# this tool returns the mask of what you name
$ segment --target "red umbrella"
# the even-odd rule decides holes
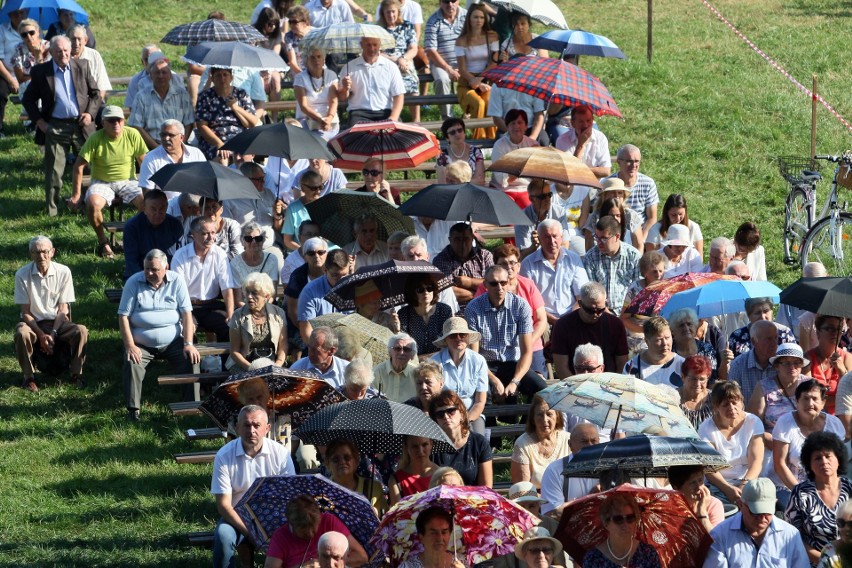
[[[607,539],[607,533],[600,520],[599,509],[604,500],[612,493],[622,493],[635,499],[639,505],[640,517],[637,527],[637,538],[655,549],[660,557],[663,567],[680,568],[692,568],[702,564],[712,540],[700,521],[694,517],[682,494],[676,491],[645,488],[624,484],[616,488],[579,499],[565,507],[555,536],[564,546],[566,551],[573,559],[581,561],[585,554]]]
[[[577,66],[557,58],[535,57],[519,57],[505,62],[483,73],[483,77],[492,80],[496,86],[518,91],[546,101],[571,106],[584,104],[589,105],[598,116],[605,115],[622,116],[615,102],[605,86],[598,78]]]
[[[651,283],[639,293],[624,311],[628,313],[644,316],[658,315],[663,307],[675,293],[699,287],[718,280],[737,280],[737,277],[729,275],[720,275],[713,273],[685,273],[669,279],[661,280]]]
[[[436,136],[421,126],[390,121],[360,123],[340,133],[329,141],[328,145],[338,158],[334,163],[337,168],[360,170],[368,158],[381,158],[386,169],[402,169],[414,167],[440,154],[440,147]]]

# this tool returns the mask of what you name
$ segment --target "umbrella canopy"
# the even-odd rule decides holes
[[[574,376],[564,381],[547,387],[538,393],[552,409],[582,417],[604,428],[617,428],[620,424],[623,429],[632,432],[641,432],[649,428],[660,429],[671,435],[698,439],[697,433],[679,407],[680,400],[677,391],[669,387],[654,385],[632,376],[610,373],[591,373]]]
[[[625,310],[628,313],[644,316],[656,316],[674,294],[705,285],[718,280],[737,280],[737,277],[730,275],[720,275],[712,273],[685,273],[669,279],[661,280],[651,283],[639,293]]]
[[[605,86],[598,78],[577,66],[557,58],[537,57],[519,57],[505,62],[483,73],[482,76],[493,81],[495,85],[524,93],[543,100],[568,106],[589,105],[597,116],[612,115],[621,118],[621,114],[614,100]]]
[[[270,399],[266,407],[277,415],[285,414],[290,416],[291,425],[295,428],[316,411],[326,406],[347,400],[344,396],[325,381],[308,372],[292,371],[283,367],[270,366],[230,376],[225,382],[221,383],[201,405],[200,410],[212,419],[216,425],[225,430],[232,418],[238,414],[243,405],[239,396],[241,386],[259,379],[264,381],[270,393]]]
[[[244,130],[226,142],[222,149],[242,154],[248,154],[279,157],[291,160],[320,158],[332,161],[335,157],[328,149],[325,141],[310,131],[299,127],[282,122],[273,124],[258,126]]]
[[[416,518],[422,511],[435,506],[441,507],[450,512],[454,520],[453,550],[466,559],[465,565],[472,566],[504,554],[511,553],[525,531],[538,523],[537,519],[524,509],[487,487],[444,486],[440,485],[426,491],[404,498],[385,514],[371,541],[377,551],[376,556],[383,554],[395,568],[409,557],[416,558],[423,550],[423,545],[418,536],[415,527]]]
[[[367,122],[360,123],[338,134],[329,141],[329,146],[337,157],[334,163],[337,168],[360,170],[369,158],[380,158],[383,162],[385,170],[412,168],[440,154],[440,146],[435,134],[417,124],[407,124],[389,121]]]
[[[387,241],[389,235],[397,231],[403,231],[410,235],[415,234],[413,221],[399,211],[397,207],[372,192],[360,192],[352,190],[340,190],[328,194],[306,205],[310,218],[320,224],[322,237],[342,247],[354,240],[353,223],[358,219],[366,215],[375,217],[378,224],[378,241]]]
[[[250,25],[236,22],[214,19],[209,19],[175,26],[160,41],[172,45],[185,45],[190,46],[206,42],[240,41],[244,42],[257,43],[266,39],[257,29]]]
[[[582,161],[571,154],[556,149],[550,146],[543,147],[538,146],[514,150],[504,155],[489,166],[487,171],[504,172],[518,177],[533,178],[541,178],[546,180],[601,188],[600,182],[589,167]]]
[[[750,298],[769,297],[775,302],[779,302],[780,289],[770,282],[762,281],[744,281],[736,280],[721,280],[707,284],[703,286],[674,294],[662,308],[660,315],[667,318],[675,310],[687,307],[695,310],[699,318],[704,318],[744,311],[745,300]]]
[[[207,161],[201,162],[170,164],[163,167],[150,177],[151,181],[156,184],[164,191],[171,191],[183,193],[190,193],[220,201],[228,199],[259,199],[260,195],[251,180],[238,171],[227,167],[215,162]]]
[[[74,13],[76,22],[82,24],[89,24],[89,18],[85,9],[73,0],[8,0],[0,11],[0,24],[9,22],[9,13],[22,9],[29,9],[27,17],[38,21],[40,28],[46,32],[51,25],[59,21],[58,10],[67,10]]]
[[[347,401],[327,407],[314,414],[294,432],[305,443],[323,446],[337,439],[346,439],[356,443],[362,453],[376,453],[401,454],[403,436],[417,436],[433,439],[433,453],[456,452],[455,448],[446,435],[436,424],[420,410],[411,406],[377,398],[369,399]]]
[[[374,323],[361,315],[354,313],[350,314],[330,313],[311,319],[310,322],[314,329],[320,326],[326,326],[333,329],[344,328],[352,331],[355,335],[356,341],[372,355],[375,364],[381,363],[388,359],[387,344],[393,334],[388,328]]]
[[[412,216],[423,216],[450,221],[471,222],[479,222],[497,225],[531,225],[532,223],[513,201],[501,191],[468,183],[463,184],[433,184],[423,189],[400,206],[400,212]]]
[[[244,68],[256,70],[275,70],[286,71],[288,67],[278,54],[268,49],[261,48],[237,41],[209,41],[190,46],[182,59],[186,62],[204,66],[223,68]]]
[[[286,522],[286,507],[290,500],[299,495],[308,495],[314,498],[321,511],[333,514],[343,522],[358,542],[363,545],[369,554],[374,550],[369,540],[378,525],[378,520],[369,501],[362,495],[345,488],[319,474],[305,475],[264,477],[256,479],[244,496],[235,507],[237,513],[246,525],[256,546],[262,549],[266,549],[272,534]]]
[[[852,316],[852,277],[812,277],[810,278],[801,278],[783,290],[780,295],[781,303],[819,314],[847,318]]]
[[[510,12],[518,12],[526,15],[533,19],[546,25],[563,29],[567,29],[568,25],[559,7],[551,0],[487,0],[489,4],[503,8]]]
[[[580,29],[567,29],[565,30],[550,30],[532,39],[528,45],[534,48],[558,52],[564,55],[582,55],[626,59],[624,53],[610,40],[603,36]]]
[[[574,455],[563,471],[563,475],[571,477],[598,478],[602,472],[617,470],[625,473],[631,478],[654,477],[666,477],[668,468],[672,466],[700,465],[704,467],[706,472],[717,472],[731,467],[725,458],[705,441],[698,439],[689,439],[641,434],[583,448]]]
[[[382,294],[379,305],[380,309],[386,309],[406,303],[404,292],[406,284],[411,276],[418,276],[427,275],[432,277],[439,291],[452,286],[452,279],[446,276],[434,265],[425,261],[401,261],[391,260],[380,264],[361,267],[354,273],[344,278],[328,292],[325,298],[336,308],[343,311],[356,309],[355,300],[356,289],[362,284],[372,280]]]
[[[361,51],[360,42],[362,38],[377,38],[381,40],[380,50],[393,49],[397,46],[394,37],[382,27],[374,24],[348,23],[344,23],[322,28],[313,28],[301,41],[300,45],[303,53],[308,53],[317,47],[327,54],[332,53],[355,54]]]
[[[676,491],[643,488],[625,484],[608,491],[591,495],[574,501],[565,507],[555,536],[564,546],[567,553],[580,563],[587,552],[607,539],[607,532],[599,518],[600,505],[612,494],[619,493],[635,499],[639,506],[640,516],[637,533],[639,540],[653,547],[658,553],[663,566],[673,568],[691,568],[701,566],[712,541],[700,521],[694,517],[683,495]]]

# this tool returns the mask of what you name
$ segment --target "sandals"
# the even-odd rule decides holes
[[[115,258],[115,255],[110,246],[109,242],[105,242],[99,244],[96,251],[97,256],[111,260]]]

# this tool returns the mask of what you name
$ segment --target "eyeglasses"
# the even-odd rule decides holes
[[[37,30],[28,30],[30,31],[25,31],[20,33],[20,38],[24,38],[37,35]]]
[[[381,170],[373,169],[368,169],[364,168],[366,169],[362,169],[362,174],[366,176],[367,175],[371,175],[369,176],[375,177],[383,173]]]
[[[266,294],[258,290],[246,290],[246,295],[249,296],[259,297]]]
[[[617,159],[618,162],[621,162],[628,165],[637,165],[639,164],[641,160],[618,159]]]
[[[505,260],[498,263],[497,264],[505,268],[514,268],[520,265],[520,262],[516,261],[505,261]]]
[[[434,411],[434,416],[436,420],[443,417],[447,417],[457,412],[458,409],[454,406]]]
[[[245,235],[244,237],[243,235],[243,239],[246,243],[250,243],[254,242],[257,243],[261,243],[265,240],[265,236],[263,235],[259,235],[255,236]]]
[[[461,133],[465,133],[463,128],[455,128],[447,131],[447,135],[449,136]]]
[[[852,529],[852,520],[850,520],[838,518],[836,522],[837,522],[838,529],[839,528],[844,528],[848,526]]]
[[[262,177],[250,177],[249,179],[252,181],[257,181],[261,182],[265,180],[265,177],[261,176]]]
[[[301,20],[296,20],[290,19],[289,21],[288,19],[288,24],[291,26],[301,23]]]
[[[598,366],[575,366],[575,371],[579,373],[590,373],[595,371],[601,367],[601,365],[596,365]]]
[[[596,315],[601,315],[606,311],[606,307],[595,308],[590,306],[588,306],[581,302],[578,302],[581,308],[588,313]]]
[[[302,189],[305,190],[319,191],[323,189],[323,185],[312,185],[302,184]]]
[[[309,256],[316,256],[325,255],[327,252],[327,250],[314,250],[310,251],[306,251],[305,254]]]
[[[616,235],[602,236],[595,235],[595,239],[598,243],[605,244],[611,240],[612,239],[616,237]]]
[[[391,349],[395,352],[400,353],[411,353],[413,350],[413,348],[409,346],[395,346]]]
[[[804,364],[800,361],[796,360],[794,361],[779,361],[778,360],[777,365],[784,367],[791,368],[801,368]]]
[[[504,281],[498,281],[494,280],[496,281],[487,281],[487,284],[492,287],[505,287],[509,284],[508,280]]]
[[[534,555],[542,554],[549,555],[553,554],[553,547],[530,547],[526,549],[527,553]]]
[[[615,515],[610,518],[610,521],[618,525],[621,525],[625,523],[632,524],[636,522],[637,518],[636,514],[630,514],[628,515]]]
[[[105,118],[104,117],[103,122],[112,123],[117,123],[122,121],[124,119],[118,118]]]
[[[435,287],[431,285],[424,285],[426,286],[422,286],[415,289],[415,293],[418,294],[423,294],[428,292],[430,293],[434,293],[435,289]]]
[[[180,134],[178,133],[173,133],[162,131],[158,135],[162,138],[172,138],[180,136]]]

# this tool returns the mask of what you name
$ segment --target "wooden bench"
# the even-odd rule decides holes
[[[214,535],[213,531],[199,531],[187,533],[188,544],[193,547],[198,547],[211,548],[214,541]]]
[[[162,386],[179,385],[192,384],[196,383],[209,384],[220,382],[228,378],[231,373],[227,372],[215,372],[213,373],[183,374],[169,375],[163,375],[158,378],[158,384]]]

